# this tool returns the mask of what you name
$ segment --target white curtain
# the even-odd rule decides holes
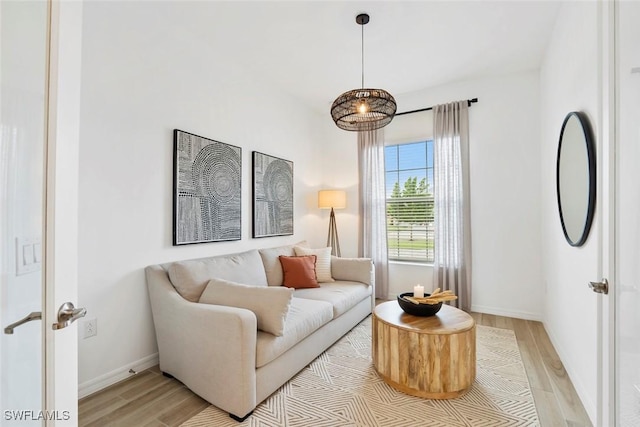
[[[434,287],[439,287],[444,290],[451,290],[458,296],[458,300],[453,301],[453,305],[466,311],[471,310],[471,263],[470,200],[468,114],[467,100],[434,106],[434,227],[435,231],[434,266]]]
[[[358,132],[358,150],[360,205],[359,256],[371,258],[374,263],[375,271],[375,294],[377,298],[388,299],[388,264],[386,218],[386,208],[384,152],[384,134],[382,129]]]

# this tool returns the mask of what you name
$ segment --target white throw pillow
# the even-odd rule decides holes
[[[294,289],[283,287],[250,286],[219,279],[211,279],[207,285],[199,300],[200,303],[214,304],[249,309],[256,315],[258,329],[276,336],[282,336],[284,332],[285,321],[289,308]]]
[[[311,249],[298,246],[295,246],[294,249],[297,256],[312,255],[316,255],[317,258],[316,263],[316,273],[317,281],[321,283],[331,282],[335,281],[331,274],[331,247],[316,249]]]

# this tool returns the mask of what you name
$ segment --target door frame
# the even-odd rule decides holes
[[[44,293],[44,360],[45,366],[44,391],[44,409],[48,415],[45,426],[77,426],[78,419],[78,321],[59,331],[52,330],[52,325],[57,322],[57,311],[65,301],[78,302],[78,216],[80,99],[83,1],[48,0],[50,8],[47,91],[47,126],[45,146],[45,214],[44,237],[45,258],[44,267],[45,286]]]
[[[599,190],[601,207],[600,234],[600,276],[596,280],[607,278],[609,285],[609,295],[599,294],[598,323],[600,329],[597,342],[598,352],[598,405],[596,426],[615,425],[616,413],[615,384],[616,366],[615,338],[616,276],[615,263],[616,259],[615,248],[616,162],[616,113],[617,105],[616,86],[617,82],[616,27],[617,1],[599,1],[600,37],[600,103],[601,107],[600,152]]]

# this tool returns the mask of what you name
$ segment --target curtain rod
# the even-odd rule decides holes
[[[426,108],[413,110],[399,113],[395,114],[395,116],[399,116],[419,112],[428,111],[433,109],[433,107],[428,107]],[[470,107],[472,103],[476,103],[478,102],[478,98],[475,98],[467,100],[468,104]]]

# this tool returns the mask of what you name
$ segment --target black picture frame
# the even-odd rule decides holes
[[[252,151],[253,208],[253,221],[252,234],[253,238],[257,238],[290,235],[294,233],[293,174],[293,162],[288,160],[255,151]]]
[[[241,148],[174,128],[173,212],[173,246],[202,243],[237,240],[241,240],[241,208],[242,152]]]

